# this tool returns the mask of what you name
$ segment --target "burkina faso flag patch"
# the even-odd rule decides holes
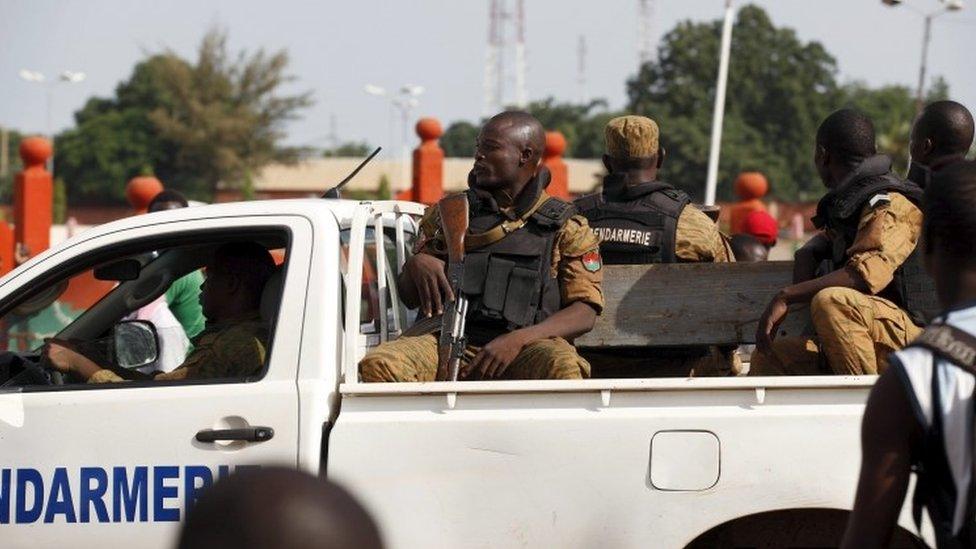
[[[585,269],[590,272],[598,272],[602,267],[602,261],[599,252],[595,251],[591,251],[584,254],[581,259]]]

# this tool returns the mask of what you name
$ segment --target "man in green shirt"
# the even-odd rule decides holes
[[[203,274],[199,270],[195,270],[176,280],[165,293],[165,299],[171,311],[182,326],[188,338],[192,339],[204,330],[205,322],[199,299],[200,288],[204,281]]]
[[[203,315],[199,298],[200,294],[200,288],[204,281],[204,277],[200,271],[193,271],[174,282],[166,292],[165,297],[168,307],[184,329],[187,336],[191,340],[203,331],[205,324],[205,319]],[[148,213],[188,207],[188,202],[186,197],[177,191],[171,190],[164,190],[155,196],[147,207]]]

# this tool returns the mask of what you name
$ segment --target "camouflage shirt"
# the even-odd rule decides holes
[[[182,364],[171,372],[157,374],[153,379],[161,381],[195,379],[240,378],[255,375],[260,372],[265,362],[269,331],[266,323],[261,320],[258,313],[207,326],[193,341],[194,349]],[[125,381],[112,370],[104,369],[98,371],[89,379],[89,383],[101,383]]]
[[[875,294],[887,287],[893,279],[896,271],[906,260],[915,248],[920,236],[922,221],[922,211],[902,194],[891,192],[889,202],[880,202],[876,206],[866,205],[862,211],[854,243],[847,251],[849,258],[846,268],[865,283],[871,294]]]
[[[692,262],[734,262],[735,260],[729,243],[717,226],[707,215],[694,206],[689,204],[682,211],[678,219],[675,236],[675,254],[681,261]]]

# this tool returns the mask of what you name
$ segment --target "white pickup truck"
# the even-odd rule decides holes
[[[837,543],[852,503],[859,462],[859,422],[872,377],[661,378],[360,384],[356,364],[367,348],[399,334],[412,318],[395,291],[396,274],[409,254],[421,204],[308,199],[221,204],[132,217],[89,230],[42,254],[0,280],[0,323],[6,335],[0,363],[0,543],[5,547],[171,547],[180,522],[199,489],[238,468],[279,462],[333,478],[350,488],[373,512],[390,547],[626,547],[823,546]],[[181,382],[74,383],[39,366],[36,348],[43,336],[110,341],[124,315],[158,298],[176,279],[203,266],[216,245],[232,239],[252,239],[275,251],[284,264],[263,294],[262,313],[274,328],[265,371],[253,378]],[[896,546],[916,546],[907,509],[896,537]],[[112,266],[134,258],[140,266],[131,276]],[[601,341],[624,330],[603,325]]]

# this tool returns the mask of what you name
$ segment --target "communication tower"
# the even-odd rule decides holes
[[[526,86],[527,65],[525,43],[525,21],[524,0],[515,0],[515,10],[510,12],[507,0],[489,0],[489,17],[484,89],[484,115],[490,115],[496,113],[508,104],[524,107],[528,101]],[[506,72],[506,57],[510,55],[514,57],[514,74],[510,75]],[[514,90],[509,90],[510,81],[514,86]]]
[[[654,7],[653,0],[639,0],[638,9],[638,55],[639,67],[654,59],[653,23],[654,11]]]

